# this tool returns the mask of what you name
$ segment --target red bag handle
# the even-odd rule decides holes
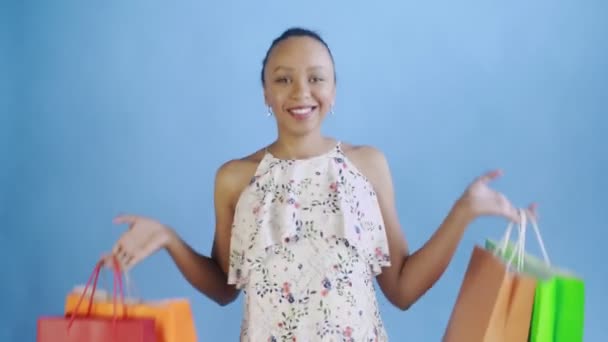
[[[98,262],[95,267],[86,284],[82,294],[79,299],[72,313],[70,325],[75,318],[79,308],[82,303],[92,281],[93,281],[93,286],[91,292],[87,313],[86,317],[90,316],[92,308],[93,299],[96,289],[100,271],[101,271],[102,263]]]
[[[114,287],[113,292],[113,316],[115,321],[117,317],[116,311],[117,305],[117,298],[116,294],[117,290],[118,285],[118,290],[120,294],[120,299],[122,306],[123,310],[123,314],[122,319],[126,318],[127,314],[127,307],[125,302],[124,293],[124,288],[121,269],[120,264],[115,256],[113,256],[112,259],[114,265],[113,272],[114,273],[113,282]]]
[[[90,317],[92,309],[94,295],[96,290],[99,275],[104,264],[104,260],[99,260],[96,265],[86,284],[83,292],[71,315],[69,324],[68,325],[68,331],[76,319],[77,313],[92,282],[93,282],[86,317]],[[122,277],[120,264],[115,256],[112,256],[113,269],[113,323],[115,324],[118,315],[116,314],[117,300],[117,287],[120,294],[120,297],[123,308],[123,312],[122,319],[127,317],[126,303],[125,305]]]

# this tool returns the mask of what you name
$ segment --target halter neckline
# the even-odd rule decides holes
[[[341,151],[341,141],[338,140],[331,149],[320,154],[305,158],[279,158],[275,156],[269,151],[268,146],[264,148],[265,155],[274,160],[282,161],[297,162],[302,162],[314,160],[328,156],[333,153]]]

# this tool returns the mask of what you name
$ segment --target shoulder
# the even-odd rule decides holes
[[[226,195],[230,194],[235,197],[242,192],[254,175],[264,155],[264,150],[261,149],[248,155],[238,158],[231,159],[226,161],[217,168],[215,182],[217,191],[225,193]]]
[[[385,187],[390,178],[390,170],[388,161],[385,153],[375,146],[367,145],[357,145],[346,143],[342,143],[342,150],[351,163],[368,179],[377,190]]]
[[[217,171],[217,178],[228,178],[232,180],[235,178],[239,178],[255,170],[264,157],[264,149],[260,149],[248,155],[238,158],[228,160],[221,164]]]
[[[387,162],[385,154],[381,150],[376,147],[369,145],[356,145],[345,143],[342,144],[342,149],[348,158],[358,162],[366,164],[383,163]]]
[[[344,153],[355,165],[361,171],[365,173],[373,172],[374,169],[388,167],[388,161],[384,152],[376,147],[369,145],[355,145],[347,143],[342,143],[342,149]]]

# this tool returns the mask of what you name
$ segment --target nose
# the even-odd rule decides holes
[[[310,96],[310,89],[307,80],[297,80],[292,83],[291,97],[295,99],[306,98]]]

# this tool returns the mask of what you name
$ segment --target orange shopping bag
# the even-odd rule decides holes
[[[490,251],[475,245],[442,340],[444,342],[527,342],[532,317],[533,307],[537,282],[535,278],[522,272],[525,243],[525,228],[519,228],[519,240],[516,246],[518,256],[516,265],[512,265],[516,253],[513,253],[512,258],[505,260],[502,255],[504,247],[494,251]],[[512,224],[510,224],[501,244],[506,246],[509,240]],[[522,218],[522,227],[525,227],[525,218]]]
[[[190,303],[186,298],[179,298],[156,301],[140,301],[129,298],[125,298],[124,304],[119,304],[115,307],[111,296],[104,295],[104,292],[99,290],[93,298],[91,313],[92,317],[112,317],[115,309],[120,312],[125,312],[128,317],[135,318],[150,318],[155,320],[155,328],[158,342],[197,342],[196,330]],[[79,314],[87,313],[88,308],[83,306],[77,307],[78,302],[82,294],[82,290],[76,289],[67,295],[65,303],[65,314],[70,314],[75,311]]]

